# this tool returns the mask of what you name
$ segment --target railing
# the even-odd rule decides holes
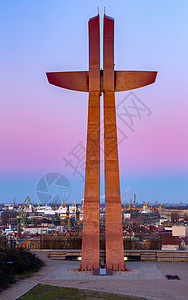
[[[17,244],[17,247],[22,247],[26,249],[41,249],[40,244],[41,246],[40,242],[40,238],[37,238],[33,239],[22,241]]]
[[[62,236],[48,236],[43,235],[36,238],[31,239],[22,241],[19,242],[17,246],[29,249],[45,249],[68,250],[70,249],[77,250],[82,248],[82,237],[80,236],[72,236],[68,237]],[[161,242],[159,241],[142,241],[130,240],[124,239],[124,249],[127,250],[160,250],[161,248]],[[105,250],[105,238],[101,236],[100,243],[100,248],[101,250]]]

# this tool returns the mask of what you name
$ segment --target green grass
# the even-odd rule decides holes
[[[106,300],[104,299],[113,300],[147,300],[144,298],[137,297],[131,296],[127,296],[115,294],[99,292],[92,291],[73,288],[67,288],[54,286],[37,284],[39,285],[36,286],[27,293],[19,298],[19,300],[34,300],[32,299],[39,300],[59,300],[63,299],[72,300],[72,299],[77,300],[92,300],[97,299]]]

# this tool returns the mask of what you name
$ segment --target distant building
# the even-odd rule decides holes
[[[188,236],[188,226],[180,225],[175,225],[173,226],[172,227],[172,236],[184,237]]]
[[[188,211],[187,207],[177,208],[170,207],[168,208],[162,208],[160,214],[160,219],[168,219],[166,220],[171,221],[171,217],[175,214],[177,215],[179,220],[184,220],[188,215]]]
[[[64,227],[65,226],[55,226],[54,229],[51,225],[50,227],[46,225],[44,226],[37,226],[37,227],[35,226],[23,227],[23,234],[39,234],[41,235],[48,234],[55,231],[55,232],[62,233],[63,233]]]
[[[180,238],[176,236],[163,236],[161,237],[162,243],[162,249],[160,250],[179,250],[182,242],[181,238]]]
[[[123,219],[130,219],[131,217],[131,213],[129,211],[128,213],[124,213],[123,215]]]

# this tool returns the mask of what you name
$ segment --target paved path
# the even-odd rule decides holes
[[[65,287],[72,287],[86,289],[96,290],[104,292],[110,292],[128,295],[136,295],[146,297],[146,299],[157,300],[188,300],[188,263],[164,263],[154,262],[156,263],[148,262],[127,262],[126,265],[128,269],[128,272],[117,272],[112,276],[93,276],[92,272],[79,272],[78,270],[79,262],[58,261],[54,261],[48,258],[48,252],[44,251],[36,251],[38,256],[45,261],[46,266],[42,268],[40,272],[29,278],[22,280],[20,280],[15,284],[2,293],[0,295],[1,300],[9,300],[15,299],[23,293],[30,289],[34,286],[39,283]],[[180,280],[172,281],[168,281],[165,277],[166,274],[175,274],[179,276]]]

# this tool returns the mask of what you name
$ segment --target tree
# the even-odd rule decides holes
[[[179,214],[177,212],[173,212],[172,214],[171,212],[171,222],[175,223],[179,221]]]

